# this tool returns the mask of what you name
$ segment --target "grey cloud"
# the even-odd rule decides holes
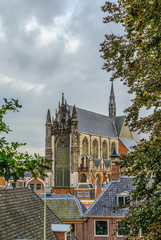
[[[11,0],[0,0],[0,18],[2,21],[2,26],[6,35],[5,41],[0,40],[0,76],[8,76],[15,81],[15,85],[11,83],[2,83],[0,77],[0,93],[1,97],[16,98],[20,99],[23,107],[18,114],[13,115],[8,114],[7,119],[11,125],[13,132],[9,138],[27,142],[28,147],[34,147],[41,150],[44,146],[46,112],[49,107],[53,116],[58,103],[61,98],[61,93],[64,92],[67,100],[71,105],[75,104],[80,107],[105,114],[108,114],[108,100],[110,89],[110,83],[108,82],[110,75],[101,69],[103,65],[103,61],[100,57],[100,44],[104,39],[105,34],[112,31],[113,26],[110,26],[107,30],[107,26],[101,22],[104,15],[100,8],[104,4],[104,0],[99,1],[95,0],[80,0],[74,1],[70,0]],[[57,36],[57,40],[44,45],[39,45],[37,39],[40,35],[40,28],[27,33],[25,29],[25,23],[34,16],[43,27],[54,27],[53,18],[66,16],[70,11],[71,17],[63,27],[63,32]],[[118,114],[122,114],[124,108],[128,106],[129,98],[126,94],[126,90],[120,82],[115,82],[115,90],[117,102],[117,110]],[[79,40],[79,45],[76,52],[67,51],[65,46],[70,39]],[[30,90],[24,89],[25,84],[32,84],[36,87]],[[45,87],[38,91],[39,84]],[[116,31],[118,30],[119,26],[117,26]]]

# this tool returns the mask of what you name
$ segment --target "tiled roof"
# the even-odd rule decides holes
[[[136,141],[132,140],[133,139],[120,138],[120,140],[128,150],[129,151],[133,151],[133,148],[131,148],[137,144]]]
[[[106,186],[104,190],[98,197],[86,212],[85,215],[86,216],[94,215],[97,216],[123,216],[127,214],[128,209],[126,208],[119,209],[114,211],[113,207],[117,206],[117,194],[125,191],[129,192],[132,190],[133,182],[133,177],[121,176],[119,180],[114,180],[110,181],[108,185]]]
[[[27,239],[43,240],[44,216],[44,204],[42,200],[38,196],[35,192],[27,188],[18,188],[16,189],[12,189],[0,190],[0,239],[3,240]],[[58,223],[62,223],[53,212],[47,207],[47,240],[57,239],[51,229],[51,224]]]
[[[107,116],[96,113],[82,109],[78,108],[76,108],[77,114],[78,124],[78,128],[79,132],[87,133],[93,135],[109,137],[116,137],[116,135],[115,128],[113,123],[113,119]],[[68,107],[70,108],[70,112],[72,115],[73,107],[68,105]]]
[[[80,200],[73,196],[69,194],[53,194],[49,196],[47,196],[47,204],[50,209],[61,219],[63,220],[66,219],[81,219],[83,216],[86,210],[86,207],[82,204]],[[45,195],[39,195],[43,200],[44,196]]]

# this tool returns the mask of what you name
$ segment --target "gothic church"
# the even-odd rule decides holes
[[[116,116],[116,106],[113,83],[111,85],[111,90],[109,102],[109,116],[102,115],[94,112],[87,111],[87,110],[68,105],[64,98],[64,94],[62,94],[62,101],[55,113],[55,117],[51,120],[50,109],[47,113],[46,126],[46,135],[45,158],[53,159],[52,166],[52,170],[49,174],[48,183],[49,186],[58,188],[67,187],[76,187],[79,182],[90,182],[94,184],[108,182],[112,177],[113,168],[117,166],[114,164],[113,157],[119,157],[120,152],[119,145],[119,139],[123,139],[127,141],[134,141],[128,125],[125,125],[125,120],[126,116]]]

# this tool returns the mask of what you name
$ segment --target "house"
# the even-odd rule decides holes
[[[119,179],[112,180],[110,181],[102,192],[94,202],[87,210],[84,216],[88,218],[88,223],[87,221],[89,231],[88,231],[86,237],[85,235],[85,240],[99,240],[103,239],[112,240],[123,240],[125,235],[126,235],[126,229],[124,228],[120,228],[117,232],[115,236],[114,234],[116,229],[118,225],[120,220],[123,219],[128,212],[128,208],[123,208],[115,209],[113,208],[119,205],[121,206],[127,204],[129,200],[129,193],[131,192],[133,185],[133,177],[121,176],[120,177]]]
[[[39,177],[36,179],[32,177],[32,178],[27,181],[26,183],[26,187],[28,187],[34,191],[38,194],[44,193],[45,189],[45,184],[44,180],[43,180],[40,178]]]
[[[75,197],[70,194],[47,194],[46,198],[47,206],[58,216],[62,223],[70,224],[72,227],[72,231],[79,240],[82,240],[87,231],[87,227],[86,223],[87,219],[84,215],[86,208],[81,202],[79,199]],[[39,195],[41,199],[44,199],[44,195],[42,194],[40,195]]]
[[[68,105],[62,93],[61,105],[59,101],[58,108],[55,112],[55,116],[51,118],[50,110],[47,111],[46,126],[45,151],[45,156],[50,159],[54,159],[51,166],[52,170],[47,174],[49,175],[48,182],[48,186],[59,189],[66,188],[66,189],[75,188],[79,182],[87,182],[95,185],[107,182],[112,179],[113,166],[114,164],[110,161],[110,157],[114,150],[119,154],[119,138],[123,138],[133,140],[133,136],[128,126],[125,121],[127,116],[116,116],[116,104],[113,84],[112,82],[110,97],[109,96],[108,112],[109,116],[104,115],[82,109],[75,106]]]
[[[40,199],[36,193],[28,188],[16,188],[14,189],[10,189],[0,190],[0,239],[3,240],[19,240],[17,239],[44,240],[44,202]],[[67,235],[69,235],[68,239],[73,239],[71,240],[78,239],[72,234],[70,238],[70,232],[68,234],[67,231],[70,231],[70,225],[66,225],[62,223],[58,217],[52,212],[50,208],[47,207],[46,212],[46,239],[49,240],[56,239],[61,240],[65,240]]]
[[[82,183],[78,183],[77,188],[76,186],[75,191],[74,193],[77,198],[81,200],[90,200],[95,199],[95,190],[94,186],[90,183],[86,183],[85,181],[85,183],[81,182]]]
[[[36,178],[38,179],[33,178],[31,174],[27,173],[26,172],[24,177],[25,178],[19,179],[16,181],[14,181],[14,179],[12,177],[10,178],[8,186],[12,187],[13,188],[22,188],[27,187],[31,189],[37,193],[38,194],[44,193],[45,185],[45,184],[44,180],[39,177]]]

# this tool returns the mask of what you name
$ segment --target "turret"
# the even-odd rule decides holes
[[[50,124],[51,122],[51,116],[49,108],[47,112],[46,124]]]
[[[74,104],[73,108],[72,117],[72,124],[75,130],[76,129],[78,128],[78,123],[77,114],[76,107]]]
[[[111,88],[110,98],[109,105],[109,117],[116,117],[116,105],[114,91],[113,83],[112,81]]]
[[[52,129],[51,116],[49,108],[47,112],[46,123],[46,134],[45,149],[45,157],[50,158],[48,159],[52,159],[52,155],[51,140]]]

